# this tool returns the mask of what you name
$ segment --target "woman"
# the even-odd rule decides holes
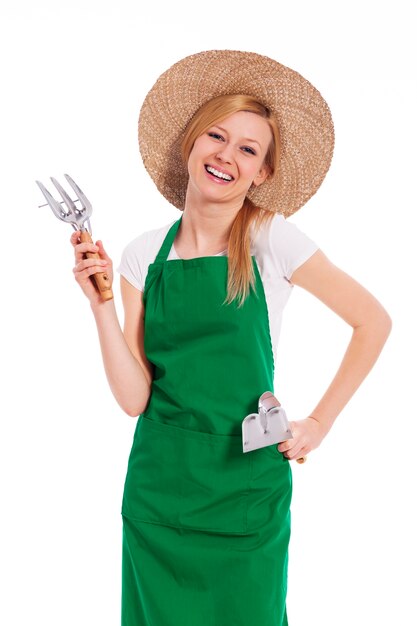
[[[203,52],[181,60],[160,77],[145,99],[139,121],[139,142],[144,164],[163,196],[183,212],[178,221],[142,234],[126,246],[119,269],[125,316],[124,334],[120,329],[113,301],[102,302],[88,277],[104,268],[112,279],[112,263],[102,244],[78,243],[78,232],[71,237],[76,257],[75,276],[90,302],[97,324],[106,372],[113,394],[128,415],[139,415],[128,465],[123,501],[122,623],[127,626],[247,626],[285,626],[292,476],[289,461],[304,456],[320,445],[338,415],[373,366],[389,334],[392,320],[382,306],[367,290],[333,264],[311,239],[284,218],[298,210],[318,189],[330,165],[333,149],[333,127],[329,109],[318,91],[300,75],[273,60],[256,54],[226,50]],[[308,290],[352,326],[353,334],[338,372],[317,407],[304,419],[290,422],[293,437],[285,442],[242,453],[242,418],[257,410],[259,395],[274,388],[274,361],[281,314],[294,284]],[[83,258],[86,251],[98,251],[102,261]]]

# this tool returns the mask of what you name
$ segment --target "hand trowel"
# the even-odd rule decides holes
[[[267,391],[260,396],[258,404],[258,413],[252,413],[245,417],[242,422],[242,430],[243,452],[245,453],[260,448],[279,443],[293,438],[285,411],[276,397],[271,392]],[[306,457],[300,457],[296,462],[303,463],[306,459]]]

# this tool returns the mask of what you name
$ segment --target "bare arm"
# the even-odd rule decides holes
[[[321,250],[317,250],[305,263],[295,270],[291,278],[292,283],[302,287],[318,298],[353,328],[352,336],[339,368],[325,393],[310,415],[324,427],[325,434],[329,431],[336,418],[373,367],[391,331],[392,320],[379,301],[361,285],[331,262]]]
[[[115,308],[114,300],[103,303],[92,307],[97,327],[105,371],[112,393],[121,407],[128,415],[135,417],[144,411],[148,402],[150,393],[151,373],[136,352],[130,348],[128,339],[122,332]]]
[[[124,324],[124,336],[131,352],[135,358],[140,364],[148,384],[150,388],[153,378],[153,366],[147,359],[144,348],[144,316],[143,293],[134,287],[121,275],[121,292],[125,315]]]
[[[143,316],[142,293],[133,287],[124,278],[122,282],[122,293],[125,310],[125,335],[121,329],[113,299],[104,303],[90,280],[90,276],[99,271],[106,271],[112,283],[113,276],[112,263],[105,251],[101,242],[97,242],[97,246],[91,243],[79,243],[79,231],[72,233],[71,242],[74,247],[76,263],[73,271],[76,279],[88,299],[95,318],[106,375],[113,395],[123,410],[129,415],[135,417],[145,410],[149,400],[152,377],[151,367],[144,354],[143,345]],[[99,252],[100,260],[82,258],[86,250]]]

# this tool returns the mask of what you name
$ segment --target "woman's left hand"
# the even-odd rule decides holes
[[[324,427],[316,418],[310,416],[304,419],[296,421],[290,421],[289,426],[294,437],[277,445],[277,450],[285,454],[283,455],[291,460],[306,456],[312,450],[318,447],[326,434]]]

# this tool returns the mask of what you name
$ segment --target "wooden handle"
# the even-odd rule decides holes
[[[94,281],[97,288],[103,300],[106,301],[113,299],[113,293],[111,288],[111,284],[110,280],[108,276],[105,272],[98,272],[91,276]],[[80,238],[81,242],[87,242],[92,243],[91,237],[88,231],[81,231]],[[99,254],[95,252],[87,252],[86,255],[87,258],[99,259],[101,258]]]
[[[306,459],[307,461],[307,456],[302,456],[304,457],[301,457],[297,459],[296,458],[297,463],[301,463],[299,464],[305,463]]]

